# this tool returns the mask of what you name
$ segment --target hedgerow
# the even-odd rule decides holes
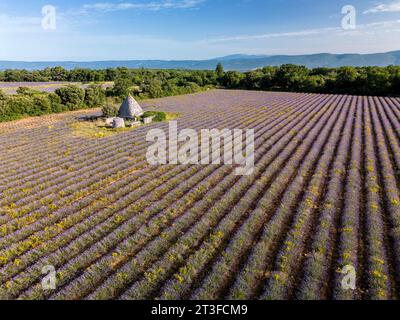
[[[34,90],[24,87],[20,87],[15,95],[6,95],[0,92],[0,122],[18,119],[29,116],[39,116],[47,114],[90,108],[101,107],[105,101],[105,91],[99,86],[90,86],[86,89],[82,89],[76,86],[67,86],[58,89],[53,93],[47,93]]]

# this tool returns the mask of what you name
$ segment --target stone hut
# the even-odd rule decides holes
[[[132,120],[137,120],[137,117],[141,117],[144,113],[143,109],[141,107],[134,98],[130,95],[124,100],[124,101],[121,106],[118,113],[118,117],[125,119]]]

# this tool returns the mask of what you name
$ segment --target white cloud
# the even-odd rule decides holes
[[[378,4],[375,6],[363,12],[365,14],[375,13],[388,12],[400,12],[400,0],[396,0],[389,3],[384,3]]]
[[[358,35],[378,33],[392,31],[397,31],[400,26],[400,20],[392,20],[386,21],[377,22],[366,24],[358,24],[356,30],[349,31],[339,27],[324,28],[316,29],[312,29],[302,30],[290,32],[274,33],[270,33],[250,35],[243,35],[223,37],[211,39],[207,39],[202,41],[204,43],[220,43],[229,42],[252,41],[266,39],[278,38],[299,37],[306,37],[322,35],[326,34],[333,35]]]
[[[327,32],[339,30],[341,28],[323,28],[321,29],[313,29],[298,31],[278,33],[270,33],[250,35],[242,35],[226,37],[217,38],[204,40],[204,42],[212,43],[225,42],[243,41],[254,40],[259,40],[271,38],[291,37],[304,36],[316,35]]]
[[[20,33],[27,32],[31,32],[40,30],[41,26],[41,17],[18,16],[11,16],[4,14],[0,14],[0,34],[10,32],[15,32],[13,33],[20,32]]]
[[[131,2],[115,3],[105,2],[103,3],[87,4],[82,7],[86,11],[95,10],[93,11],[107,12],[111,11],[132,10],[151,10],[156,11],[164,9],[184,9],[197,8],[199,4],[200,4],[206,0],[166,0],[158,2],[154,1],[146,3],[135,3]]]

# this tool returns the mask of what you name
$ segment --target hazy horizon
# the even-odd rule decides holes
[[[239,53],[233,53],[222,56],[206,58],[204,59],[156,59],[115,59],[93,60],[0,60],[4,62],[6,61],[15,62],[28,62],[26,63],[35,62],[92,62],[125,61],[138,61],[142,60],[163,61],[199,61],[216,60],[221,59],[232,56],[245,56],[249,57],[256,56],[254,57],[260,56],[260,58],[264,57],[281,56],[300,56],[293,54],[275,54],[271,55],[267,54],[259,54],[255,55]],[[324,54],[337,55],[366,55],[358,52],[344,52],[340,53],[324,52],[313,52],[315,53],[304,54],[304,56],[308,56]],[[365,53],[368,54],[381,54],[400,51],[400,47],[398,50],[394,50],[382,52],[377,52]]]

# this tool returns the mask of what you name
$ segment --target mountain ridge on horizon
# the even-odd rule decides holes
[[[102,69],[120,67],[158,69],[180,69],[203,70],[213,70],[220,61],[226,70],[247,71],[267,66],[278,66],[284,64],[291,64],[304,65],[309,68],[324,67],[330,67],[353,66],[357,67],[368,66],[378,66],[383,67],[391,65],[400,65],[400,50],[390,52],[365,54],[351,53],[339,54],[325,53],[321,53],[302,55],[256,55],[236,54],[205,60],[115,60],[93,61],[0,61],[0,70],[13,69],[40,70],[49,67],[61,66],[66,69],[82,68],[97,69]]]

